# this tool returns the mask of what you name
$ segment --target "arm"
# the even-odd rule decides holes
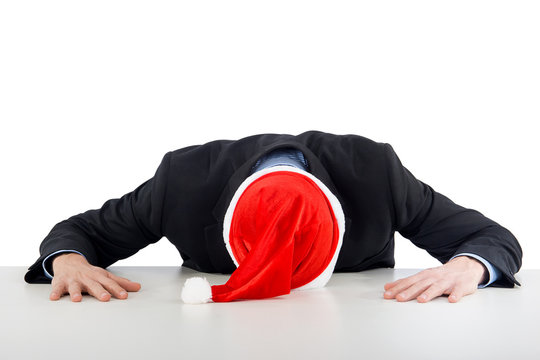
[[[71,217],[55,225],[40,246],[40,257],[30,268],[24,279],[29,283],[48,283],[52,280],[46,276],[43,266],[43,262],[46,258],[54,253],[64,249],[69,249],[80,254],[63,254],[54,258],[53,264],[55,277],[58,273],[55,265],[64,261],[58,259],[76,258],[82,263],[94,267],[104,268],[121,259],[129,257],[149,244],[157,242],[162,236],[161,225],[163,201],[166,193],[169,164],[169,153],[163,159],[154,177],[150,179],[131,192],[118,199],[107,200],[100,209],[92,210]],[[72,267],[59,267],[74,272]],[[107,275],[98,271],[98,275]]]
[[[388,181],[394,208],[393,222],[395,231],[409,239],[417,246],[427,251],[445,265],[439,267],[445,271],[429,269],[412,277],[388,284],[384,287],[390,292],[384,297],[400,299],[399,292],[405,293],[401,298],[407,300],[420,295],[432,286],[438,290],[428,291],[427,298],[444,294],[452,294],[452,289],[460,289],[460,295],[464,292],[463,288],[472,289],[470,282],[477,281],[474,290],[481,281],[485,270],[480,261],[466,256],[460,256],[449,261],[455,254],[468,253],[480,256],[501,271],[500,278],[492,285],[510,287],[519,284],[513,275],[521,268],[522,249],[516,239],[508,230],[474,210],[459,206],[443,195],[434,191],[431,187],[416,179],[402,164],[390,145],[386,144],[385,149]],[[451,284],[443,279],[453,278],[446,273],[446,269],[455,274],[458,271],[464,271],[465,276],[451,281],[458,281]],[[455,293],[457,300],[459,300],[459,294]],[[468,286],[462,285],[465,281]],[[418,285],[421,281],[423,286]]]

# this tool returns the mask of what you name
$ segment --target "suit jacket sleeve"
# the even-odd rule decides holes
[[[166,194],[169,165],[170,153],[166,153],[154,177],[148,180],[134,190],[118,199],[107,200],[100,209],[92,210],[73,216],[68,219],[56,224],[40,245],[40,258],[30,267],[24,279],[29,283],[50,283],[51,279],[45,276],[42,266],[42,261],[50,254],[62,249],[75,250],[83,254],[91,265],[99,266],[104,268],[121,259],[127,258],[146,246],[159,240],[162,236],[162,213],[164,198]]]
[[[456,204],[443,195],[435,191],[431,187],[415,178],[402,164],[390,144],[385,144],[385,149],[389,186],[393,203],[394,225],[394,230],[410,240],[417,246],[425,250],[442,263],[446,263],[451,257],[459,253],[472,253],[480,256],[487,260],[501,271],[501,278],[492,284],[492,286],[511,287],[515,284],[520,285],[513,275],[521,268],[522,250],[517,240],[510,231],[475,210],[465,208]]]

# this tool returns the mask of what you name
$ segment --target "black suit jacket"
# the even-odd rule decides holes
[[[59,249],[72,249],[83,253],[91,264],[105,268],[119,260],[131,256],[141,249],[165,236],[175,245],[184,261],[182,265],[204,272],[232,273],[235,267],[227,252],[222,235],[224,214],[235,191],[250,172],[257,159],[272,150],[283,147],[297,148],[305,154],[310,172],[324,183],[341,202],[346,219],[346,229],[335,271],[347,272],[394,266],[394,234],[396,230],[443,263],[457,253],[468,252],[480,255],[502,271],[502,277],[495,285],[511,287],[518,283],[513,276],[521,266],[522,251],[517,240],[508,230],[474,210],[463,208],[414,177],[402,164],[391,146],[354,135],[336,135],[312,131],[297,136],[273,134],[257,135],[234,141],[220,140],[201,145],[188,147],[167,153],[153,177],[131,192],[119,198],[106,201],[101,208],[76,215],[55,225],[40,246],[40,257],[29,269],[24,279],[30,283],[48,283],[41,264],[45,257]]]

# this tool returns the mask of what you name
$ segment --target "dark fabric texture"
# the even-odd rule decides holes
[[[119,260],[129,257],[141,249],[165,237],[178,249],[184,266],[204,272],[232,273],[235,267],[227,252],[222,236],[224,215],[236,189],[249,174],[258,159],[272,150],[282,148],[297,148],[305,155],[310,172],[325,184],[341,203],[346,217],[346,229],[335,271],[350,272],[394,266],[394,235],[396,231],[445,264],[453,255],[463,252],[475,253],[485,258],[502,272],[502,277],[490,286],[513,287],[517,282],[513,275],[521,268],[522,250],[517,240],[510,231],[476,211],[459,206],[418,179],[403,165],[391,146],[356,135],[335,135],[311,130],[300,135],[270,134],[257,135],[237,140],[220,140],[201,145],[186,147],[166,154],[153,177],[120,198],[106,201],[100,209],[89,210],[56,224],[40,245],[40,256],[25,275],[25,280],[30,283],[51,283],[42,270],[42,260],[48,255],[60,249],[72,249],[83,253],[91,264],[105,268]]]

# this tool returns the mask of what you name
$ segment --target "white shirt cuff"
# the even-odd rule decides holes
[[[46,277],[50,278],[48,279],[53,279],[53,277],[47,270],[45,264],[48,259],[52,256],[60,253],[71,252],[77,253],[83,256],[83,257],[85,256],[81,253],[77,251],[73,250],[59,250],[49,255],[43,260],[42,265]]]

